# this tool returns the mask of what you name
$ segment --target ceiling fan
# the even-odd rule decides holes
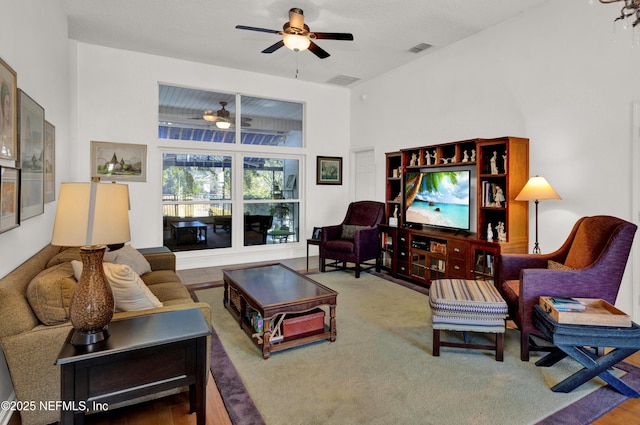
[[[237,29],[256,31],[283,35],[283,39],[268,47],[261,52],[264,53],[272,53],[280,48],[284,46],[294,51],[299,51],[308,49],[321,59],[327,58],[331,55],[311,40],[314,39],[346,40],[351,41],[354,39],[352,34],[348,33],[311,32],[309,28],[304,22],[303,10],[299,8],[292,8],[289,12],[289,22],[284,23],[282,31],[239,25],[236,26]]]
[[[225,101],[220,101],[221,109],[214,112],[213,110],[207,110],[203,111],[202,117],[196,117],[197,120],[201,118],[209,122],[215,122],[217,127],[224,129],[229,128],[236,121],[231,116],[229,111],[224,108],[229,104]],[[251,127],[252,118],[243,116],[241,118],[241,127]]]

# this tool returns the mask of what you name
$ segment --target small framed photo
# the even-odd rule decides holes
[[[47,203],[55,201],[55,128],[52,124],[45,120],[44,127],[44,202]]]
[[[312,235],[312,239],[318,239],[318,241],[321,237],[322,232],[322,228],[320,227],[314,227]]]
[[[10,230],[20,225],[20,170],[15,168],[0,166],[0,233]]]
[[[146,182],[147,166],[147,145],[137,144],[105,142],[91,141],[91,177],[99,177],[103,180],[114,181],[141,182]]]
[[[44,213],[44,169],[43,165],[44,151],[44,109],[22,90],[18,90],[18,100],[19,116],[18,135],[20,142],[21,194],[21,211],[20,216],[22,221]]]
[[[317,156],[317,184],[330,185],[342,185],[342,157],[335,157]]]
[[[17,161],[18,157],[17,104],[17,74],[9,65],[0,58],[0,158]]]

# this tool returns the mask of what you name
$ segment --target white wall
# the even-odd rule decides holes
[[[640,70],[640,47],[632,47],[630,40],[619,35],[617,43],[613,43],[612,23],[619,10],[599,4],[589,5],[585,0],[567,0],[560,2],[550,2],[532,11],[445,49],[429,53],[412,63],[359,86],[352,91],[351,148],[378,145],[378,199],[384,198],[384,153],[405,147],[419,146],[478,137],[520,136],[530,138],[530,173],[544,175],[564,200],[540,203],[539,241],[543,252],[553,251],[561,245],[577,218],[585,215],[608,214],[637,222],[637,213],[632,213],[631,148],[632,102],[640,100],[640,86],[636,83]],[[633,287],[629,263],[617,305],[638,319],[638,271]],[[394,120],[379,120],[379,112],[395,108],[398,112]],[[534,237],[533,203],[530,204],[530,240],[532,246]],[[640,240],[639,234],[635,244],[637,251]]]
[[[143,247],[162,245],[161,182],[161,149],[172,148],[197,149],[202,147],[202,143],[161,140],[157,138],[158,82],[270,98],[303,102],[306,106],[306,149],[287,148],[271,149],[263,152],[297,153],[304,152],[307,156],[302,168],[305,181],[300,183],[306,200],[306,209],[302,211],[300,243],[197,251],[176,253],[179,269],[302,256],[306,254],[306,238],[310,236],[313,227],[337,223],[342,220],[348,201],[348,185],[336,186],[316,186],[315,181],[316,155],[340,156],[345,158],[344,164],[348,164],[349,144],[349,90],[341,87],[333,87],[277,77],[85,44],[76,43],[77,76],[77,96],[74,100],[78,113],[77,133],[74,138],[79,159],[76,180],[88,181],[90,177],[90,140],[144,144],[148,145],[148,174],[146,183],[130,183],[132,246]],[[242,146],[234,149],[245,152],[248,147]],[[221,149],[229,150],[229,145],[221,145]]]

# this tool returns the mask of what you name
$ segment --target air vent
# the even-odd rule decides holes
[[[414,53],[418,53],[423,51],[431,47],[432,47],[432,45],[425,43],[421,43],[409,49],[410,52]]]
[[[339,76],[334,77],[327,81],[327,83],[332,84],[343,86],[347,86],[361,79],[359,78],[342,75],[337,75]]]

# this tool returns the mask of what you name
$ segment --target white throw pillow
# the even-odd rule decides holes
[[[129,265],[109,263],[105,262],[103,265],[104,271],[113,293],[116,311],[134,311],[160,307],[164,306],[144,283],[140,277]],[[76,280],[79,280],[83,267],[82,262],[75,260],[71,262]]]
[[[150,263],[147,260],[139,251],[129,245],[126,245],[117,250],[104,252],[104,262],[129,265],[137,274],[141,276],[151,271]]]

